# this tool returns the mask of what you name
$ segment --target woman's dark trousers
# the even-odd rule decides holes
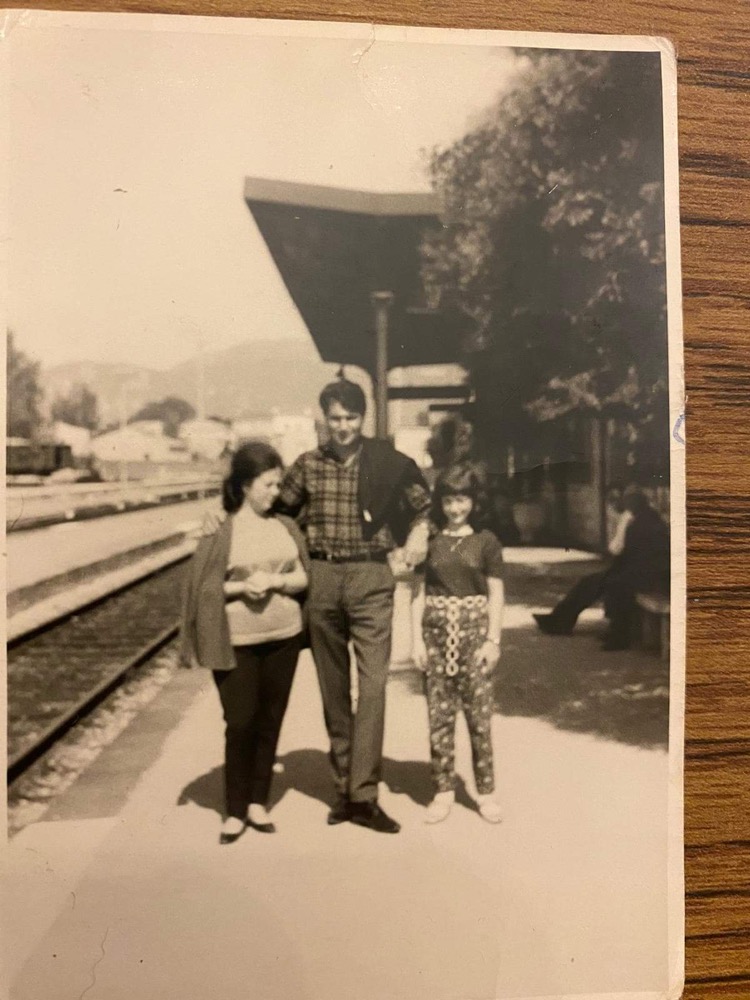
[[[266,804],[269,794],[277,744],[291,689],[300,649],[300,635],[288,639],[249,646],[234,647],[238,666],[232,671],[214,671],[225,720],[225,771],[226,815],[244,820],[250,803]]]

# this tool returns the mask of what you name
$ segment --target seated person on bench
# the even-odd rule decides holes
[[[623,513],[609,547],[610,554],[614,557],[609,567],[600,572],[582,578],[549,614],[533,614],[540,629],[547,634],[570,635],[581,612],[601,598],[610,624],[602,647],[607,650],[627,649],[630,645],[631,628],[636,609],[636,593],[643,591],[668,592],[670,559],[669,528],[639,489],[630,486],[623,494],[621,504]]]

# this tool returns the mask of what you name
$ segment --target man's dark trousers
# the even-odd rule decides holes
[[[381,774],[385,710],[385,694],[390,658],[394,579],[388,563],[374,561],[337,563],[314,559],[309,589],[309,622],[311,646],[318,674],[331,750],[330,756],[337,793],[353,802],[376,802]],[[351,639],[357,663],[358,697],[356,712],[352,710],[348,643]]]
[[[580,579],[567,594],[555,607],[548,617],[559,629],[573,629],[581,612],[592,605],[604,595],[608,579],[612,572],[610,568],[600,572],[588,575]]]

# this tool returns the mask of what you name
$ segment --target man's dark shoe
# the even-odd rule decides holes
[[[327,818],[328,825],[337,825],[349,821],[351,807],[348,799],[343,798],[339,798],[330,811]]]
[[[544,613],[534,613],[533,616],[542,632],[549,635],[571,635],[573,631],[573,626],[559,622],[552,613],[542,614]]]
[[[393,820],[381,809],[377,803],[352,803],[350,810],[350,819],[352,823],[362,826],[377,832],[390,833],[398,833],[400,829],[400,824]]]

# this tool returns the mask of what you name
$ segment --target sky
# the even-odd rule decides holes
[[[9,260],[8,319],[19,346],[48,367],[68,361],[132,362],[152,368],[168,368],[203,349],[223,348],[244,340],[309,336],[288,295],[243,200],[244,178],[254,176],[377,191],[429,190],[424,151],[459,138],[508,83],[514,68],[513,50],[487,45],[442,43],[368,39],[364,25],[355,37],[318,37],[264,21],[256,33],[224,29],[225,21],[202,19],[203,31],[175,29],[195,22],[161,21],[145,17],[27,15],[9,34],[10,64]]]

